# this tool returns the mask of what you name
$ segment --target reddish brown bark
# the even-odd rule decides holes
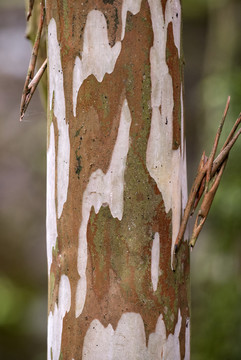
[[[47,23],[52,17],[56,20],[58,38],[61,48],[61,58],[63,70],[66,105],[66,121],[69,125],[70,147],[70,166],[68,196],[61,217],[57,222],[58,240],[58,249],[54,252],[51,270],[55,280],[53,288],[49,290],[49,311],[54,311],[55,303],[58,303],[58,284],[62,274],[68,275],[71,287],[71,308],[64,318],[61,351],[63,359],[81,359],[84,338],[92,320],[97,319],[106,327],[109,323],[115,329],[122,314],[128,312],[140,313],[144,323],[147,342],[150,334],[154,332],[159,315],[163,314],[167,335],[174,332],[180,308],[182,319],[180,338],[181,359],[185,354],[185,342],[186,320],[189,316],[189,254],[188,247],[185,243],[180,250],[178,267],[175,273],[171,270],[172,212],[166,213],[161,193],[146,167],[146,150],[151,121],[151,105],[150,50],[153,44],[153,31],[148,2],[143,0],[140,11],[137,15],[127,14],[126,31],[119,57],[111,74],[106,74],[102,82],[98,82],[93,74],[86,78],[78,92],[76,118],[73,114],[73,69],[75,57],[83,51],[83,33],[88,13],[93,9],[101,11],[105,15],[108,27],[109,42],[112,47],[121,38],[121,11],[122,1],[62,1],[48,0],[47,5]],[[125,175],[124,208],[122,221],[112,217],[109,207],[102,207],[97,215],[92,207],[87,229],[88,259],[86,272],[87,280],[87,294],[83,311],[79,317],[75,318],[75,295],[79,274],[77,270],[78,234],[82,218],[82,207],[83,195],[91,175],[98,168],[107,173],[116,139],[120,121],[121,106],[126,97],[132,117],[130,133],[130,148],[128,154]],[[173,38],[172,24],[168,25],[168,50],[167,63],[173,83],[174,98],[173,121],[173,149],[180,148],[180,111],[181,81],[180,62]],[[151,249],[153,237],[157,231],[160,235],[160,268],[163,274],[159,277],[158,290],[154,294],[151,283]],[[53,117],[56,144],[58,144],[58,131],[55,118]],[[167,1],[162,1],[163,10]],[[128,229],[134,223],[137,227]]]

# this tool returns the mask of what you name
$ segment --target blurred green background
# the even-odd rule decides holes
[[[19,0],[0,0],[0,170],[0,214],[1,236],[0,267],[0,359],[17,360],[46,360],[47,316],[47,274],[45,236],[45,199],[46,125],[45,114],[41,106],[38,94],[34,96],[23,123],[19,123],[19,104],[30,55],[30,45],[24,37],[25,29],[24,2]],[[191,256],[192,300],[192,319],[191,356],[192,360],[228,360],[241,359],[241,163],[241,138],[232,152],[206,225]],[[241,110],[241,0],[183,0],[183,31],[185,58],[185,107],[189,185],[192,183],[201,154],[204,149],[209,153],[228,95],[231,95],[231,104],[221,143]]]
[[[196,246],[191,255],[191,280],[192,318],[191,355],[192,360],[232,360],[241,359],[241,185],[241,138],[231,153],[219,188],[207,221]],[[184,26],[184,47],[186,62],[185,74],[186,112],[189,186],[194,178],[199,158],[203,149],[209,155],[216,130],[222,115],[228,95],[231,95],[231,104],[221,140],[221,146],[241,110],[241,0],[235,0],[183,0]]]

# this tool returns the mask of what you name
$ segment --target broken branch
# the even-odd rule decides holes
[[[241,122],[241,113],[239,116],[231,130],[218,156],[214,159],[222,129],[227,115],[230,101],[230,97],[228,97],[222,120],[217,131],[212,149],[209,157],[206,161],[205,152],[203,152],[199,165],[196,177],[192,186],[182,220],[180,226],[179,232],[174,247],[174,255],[176,255],[181,244],[189,218],[193,213],[204,192],[204,196],[195,223],[189,246],[193,247],[202,228],[205,222],[221,179],[228,157],[230,151],[241,133],[241,128],[236,132],[237,129]],[[214,181],[210,188],[209,187],[210,182],[214,177]]]

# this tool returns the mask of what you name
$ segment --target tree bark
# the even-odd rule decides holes
[[[181,41],[181,6],[179,0],[98,0],[94,1],[48,0],[46,5],[48,34],[48,74],[49,84],[47,172],[47,249],[49,282],[48,359],[122,360],[143,359],[189,359],[190,354],[189,337],[189,251],[185,240],[178,254],[176,271],[172,271],[173,245],[179,229],[180,221],[187,198],[185,146],[183,118],[183,61]]]

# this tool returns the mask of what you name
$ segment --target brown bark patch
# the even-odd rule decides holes
[[[164,21],[165,19],[165,12],[167,0],[161,0],[162,9],[163,13]]]
[[[178,51],[174,43],[173,28],[172,21],[168,25],[167,34],[167,38],[166,59],[167,63],[171,77],[172,77],[173,89],[174,108],[173,109],[173,140],[172,147],[175,151],[180,146],[181,142],[181,85],[180,63],[178,55]]]

